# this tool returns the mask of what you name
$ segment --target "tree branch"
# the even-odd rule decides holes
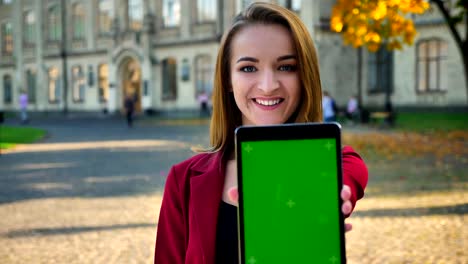
[[[445,7],[442,0],[431,0],[431,2],[435,3],[441,12],[448,25],[451,32],[459,48],[463,51],[463,41],[459,33],[456,28],[455,24],[452,19],[451,15],[450,15],[448,10]]]

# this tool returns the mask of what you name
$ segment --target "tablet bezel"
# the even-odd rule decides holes
[[[245,263],[245,252],[244,233],[243,212],[244,204],[242,192],[242,154],[239,150],[241,143],[247,141],[261,141],[313,139],[332,138],[336,140],[337,166],[338,179],[337,192],[339,199],[339,212],[340,244],[341,264],[346,263],[346,256],[344,218],[345,218],[341,211],[342,201],[340,195],[343,184],[342,173],[341,142],[341,124],[334,122],[328,122],[326,123],[300,123],[276,125],[264,126],[244,126],[238,127],[235,131],[235,153],[237,164],[238,180],[239,202],[237,218],[238,216],[238,229],[239,255],[240,263]]]

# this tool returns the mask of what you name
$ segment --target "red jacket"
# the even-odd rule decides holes
[[[167,179],[159,217],[154,264],[215,264],[215,255],[216,230],[219,206],[221,200],[224,181],[225,164],[222,160],[220,153],[204,153],[195,156],[172,167]],[[357,153],[350,147],[344,147],[342,151],[343,183],[351,187],[352,193],[351,201],[354,207],[357,200],[363,197],[368,177],[367,167]]]

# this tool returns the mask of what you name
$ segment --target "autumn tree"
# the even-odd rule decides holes
[[[430,6],[429,2],[425,0],[337,0],[332,10],[330,25],[333,31],[342,33],[345,44],[349,44],[356,48],[365,47],[370,51],[375,52],[383,45],[390,50],[395,50],[402,49],[404,45],[412,45],[416,34],[416,30],[410,14],[421,14],[428,10]],[[441,12],[449,28],[462,55],[464,65],[466,89],[468,93],[468,0],[458,0],[453,8],[446,4],[444,0],[429,0],[434,3]],[[462,39],[461,33],[457,29],[456,25],[464,21],[466,30],[465,39]]]

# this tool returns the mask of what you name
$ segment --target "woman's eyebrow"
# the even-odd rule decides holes
[[[255,58],[251,57],[243,57],[239,58],[236,62],[237,63],[243,61],[258,62],[259,62],[259,60]]]
[[[297,59],[297,56],[295,55],[284,55],[286,56],[282,56],[278,57],[277,61],[281,61],[291,59]]]

